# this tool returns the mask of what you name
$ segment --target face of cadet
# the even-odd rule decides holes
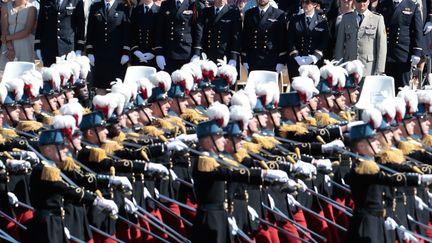
[[[57,95],[57,101],[60,108],[64,103],[65,105],[66,97],[64,93],[63,93],[59,93],[61,94]]]
[[[303,106],[305,107],[301,108],[297,115],[299,121],[304,121],[304,119],[310,116],[311,112],[310,108],[307,106]]]
[[[5,116],[12,122],[18,122],[20,119],[21,108],[18,106],[8,106],[6,108],[9,114],[9,116],[8,117],[6,112],[5,114],[6,111],[4,111]]]
[[[401,137],[403,134],[402,130],[400,126],[399,126],[395,128],[392,128],[393,137],[395,141],[399,142],[401,139]]]
[[[230,154],[233,154],[240,149],[241,149],[244,142],[241,138],[236,137],[232,138],[227,137],[226,139],[225,137],[226,142],[224,151]],[[234,150],[234,145],[235,147],[236,150]],[[234,143],[233,145],[233,141],[234,139]]]
[[[315,111],[318,109],[319,98],[316,96],[315,96],[311,98],[309,102],[309,105],[312,110]]]
[[[377,132],[377,138],[379,141],[381,145],[386,146],[391,146],[393,143],[393,132],[391,130],[387,130],[383,132]]]
[[[258,114],[257,115],[257,116],[259,123],[262,127],[263,128],[267,127],[268,119],[269,119],[267,114],[265,113],[260,113]]]
[[[248,124],[248,127],[252,133],[256,133],[260,131],[259,130],[258,120],[255,116],[251,119],[250,120]]]
[[[85,133],[87,136],[85,137],[89,142],[93,144],[104,143],[107,141],[108,132],[107,128],[103,127],[97,127],[96,130],[92,128],[87,130]],[[98,138],[99,136],[99,140]]]
[[[314,13],[314,11],[317,5],[316,3],[313,3],[309,0],[302,0],[302,7],[304,11],[307,15],[309,15],[313,13]]]
[[[415,134],[428,134],[430,127],[431,123],[430,122],[427,118],[428,117],[423,117],[425,118],[420,118],[420,121],[417,120],[417,122],[415,128]]]
[[[346,99],[344,95],[337,95],[339,96],[335,97],[335,102],[336,102],[338,106],[338,110],[339,109],[342,111],[346,110]]]
[[[226,139],[221,135],[212,135],[214,136],[209,136],[202,138],[199,139],[199,143],[201,147],[205,150],[206,150],[214,152],[223,152],[225,147],[226,141]],[[213,137],[213,141],[212,138],[212,137]]]
[[[34,113],[34,109],[32,105],[24,105],[21,107],[25,110],[24,111],[20,113],[20,120],[28,120],[26,119],[32,120],[33,118]]]
[[[42,105],[43,103],[41,99],[39,98],[37,98],[37,99],[33,101],[33,105],[34,113],[36,114],[40,114],[42,111]]]
[[[42,100],[42,110],[45,111],[50,112],[56,110],[57,110],[58,106],[57,101],[57,97],[54,95],[48,95],[50,96],[45,96]]]
[[[354,144],[356,152],[362,155],[366,155],[373,156],[375,151],[377,154],[380,150],[381,145],[380,144],[377,138],[371,138],[369,139],[370,145],[366,139],[363,139]]]
[[[72,100],[70,99],[74,98],[74,94],[75,94],[74,90],[70,89],[69,89],[65,91],[65,96],[67,100]]]
[[[210,106],[213,102],[214,104],[215,98],[215,91],[214,93],[213,89],[209,88],[205,88],[202,92],[204,93],[201,95],[205,95],[207,97],[207,101],[204,97],[203,99],[203,103],[208,102],[207,106]]]
[[[257,0],[259,6],[263,6],[263,7],[267,5],[268,3],[269,5],[269,0]]]
[[[224,151],[227,140],[221,135],[214,135],[213,137],[215,142],[216,148],[217,146],[218,151]]]
[[[407,121],[405,121],[405,125],[406,131],[404,128],[402,131],[404,134],[404,136],[412,136],[414,134],[415,130],[415,128],[416,124],[415,119],[410,119]],[[406,133],[408,134],[405,134]]]
[[[146,125],[150,123],[151,121],[148,119],[151,118],[153,115],[152,110],[150,108],[146,107],[138,110],[139,118],[139,123],[143,125]]]
[[[214,0],[214,5],[217,6],[221,6],[227,4],[227,0]]]
[[[273,120],[273,122],[268,122],[270,125],[270,123],[276,127],[280,127],[281,123],[281,113],[277,110],[273,111],[270,114]],[[274,121],[274,125],[273,123]]]
[[[224,92],[220,93],[219,93],[215,95],[217,100],[218,101],[222,104],[229,105],[232,97],[230,93]]]
[[[189,106],[195,106],[202,105],[202,94],[203,93],[194,91],[190,93],[190,98],[188,98],[188,102]],[[193,100],[192,98],[193,96]]]
[[[357,103],[359,92],[357,89],[349,89],[349,93],[348,91],[344,92],[345,99],[347,104],[350,105],[355,105],[353,104]]]
[[[72,137],[72,141],[68,143],[70,144],[69,145],[73,144],[74,145],[68,148],[72,151],[74,151],[74,146],[77,151],[78,151],[82,149],[81,140],[81,135],[76,135]]]
[[[139,115],[137,111],[135,110],[131,110],[126,114],[128,114],[125,120],[126,124],[127,127],[131,127],[137,124],[138,124],[139,120]]]
[[[49,159],[56,162],[65,161],[66,159],[68,150],[65,145],[45,145],[47,146],[42,146],[41,149],[42,154]],[[59,155],[60,153],[60,157]]]
[[[168,112],[171,106],[171,102],[168,100],[162,100],[164,101],[160,101],[152,103],[151,108],[154,116],[160,118],[165,116],[168,115]]]

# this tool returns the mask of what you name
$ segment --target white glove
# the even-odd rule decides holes
[[[132,201],[127,198],[125,198],[124,201],[125,202],[124,207],[127,213],[128,212],[130,214],[134,214],[138,210],[136,206],[135,202]]]
[[[303,57],[299,56],[297,56],[293,58],[295,59],[295,60],[299,66],[305,65]]]
[[[236,67],[237,63],[236,60],[232,59],[231,58],[228,62],[228,66],[229,65]]]
[[[428,197],[429,205],[432,205],[432,193],[428,192],[427,191]]]
[[[327,171],[331,171],[332,169],[332,164],[330,160],[328,159],[316,159],[315,162],[317,166],[317,169],[319,169]]]
[[[3,161],[0,161],[0,170],[2,170],[6,169],[5,165],[4,165]]]
[[[81,56],[81,52],[82,54],[81,50],[77,50],[76,49],[75,54],[77,57]]]
[[[174,181],[178,178],[174,171],[171,169],[169,169],[169,172],[171,176],[173,181]]]
[[[426,22],[424,28],[424,33],[425,35],[432,31],[432,22]]]
[[[104,198],[96,198],[95,202],[94,200],[94,205],[98,207],[103,210],[110,211],[112,215],[116,215],[118,212],[118,208],[117,206],[113,200],[108,200]]]
[[[160,55],[159,55],[157,56],[156,57],[156,63],[158,67],[162,70],[164,70],[165,66],[166,66],[166,62],[164,56]]]
[[[308,64],[316,64],[318,62],[318,58],[314,55],[309,55],[307,56],[311,59],[308,60],[312,61]]]
[[[17,160],[13,159],[11,160],[7,160],[7,166],[12,170],[16,170],[31,169],[31,165],[28,161],[22,160]]]
[[[158,189],[154,188],[155,196],[158,200],[159,198],[159,193]]]
[[[120,62],[122,66],[123,65],[126,64],[129,60],[129,56],[127,55],[122,55]]]
[[[111,184],[117,186],[122,186],[127,189],[130,190],[132,190],[132,186],[128,178],[124,176],[111,176],[109,180],[109,184]]]
[[[292,190],[296,190],[298,186],[298,183],[295,181],[291,179],[288,179],[287,183],[286,184],[288,188],[288,189]]]
[[[144,60],[144,55],[141,51],[137,50],[132,53],[141,61],[139,62],[146,62],[148,61]]]
[[[282,72],[283,69],[285,65],[283,64],[278,63],[275,68],[275,71],[278,73]]]
[[[307,186],[302,180],[298,179],[297,180],[297,187],[298,191],[303,192],[305,192],[308,187]]]
[[[144,187],[144,194],[143,192],[144,195],[143,196],[145,200],[147,197],[151,198],[152,197],[150,193],[146,187]]]
[[[399,236],[399,238],[400,240],[412,242],[419,243],[419,241],[409,232],[408,232],[404,226],[400,226],[397,228],[397,232]]]
[[[237,234],[238,230],[239,230],[234,217],[228,217],[229,226],[230,226],[231,233],[233,236]]]
[[[432,183],[432,174],[427,174],[425,175],[421,175],[421,180],[422,184],[429,185]]]
[[[410,63],[411,61],[411,66],[415,66],[420,62],[421,58],[418,56],[412,55],[411,58]]]
[[[40,49],[36,49],[35,53],[36,51],[36,57],[42,62],[43,62],[42,58],[41,51]]]
[[[326,144],[322,145],[322,152],[330,154],[340,149],[346,148],[345,147],[344,143],[340,140],[335,140],[331,142]]]
[[[363,124],[365,123],[362,121],[352,121],[354,122],[349,122],[347,125],[347,131],[350,131],[352,127]]]
[[[295,206],[299,205],[299,204],[292,195],[288,194],[287,195],[288,204],[291,206]]]
[[[182,134],[176,137],[175,140],[176,140],[184,142],[198,142],[198,139],[196,133],[194,134]]]
[[[331,187],[331,181],[330,183],[331,179],[329,175],[324,175],[324,180],[327,186],[327,187]]]
[[[29,151],[24,151],[24,154],[26,159],[30,159],[34,161],[40,162],[40,160],[38,156],[37,156],[35,152]]]
[[[309,163],[304,162],[300,160],[298,160],[294,166],[294,172],[297,173],[301,174],[310,178],[314,175],[316,175],[317,171],[315,166]]]
[[[387,218],[384,223],[385,229],[388,230],[395,230],[398,226],[398,225],[395,221],[395,220],[390,217],[387,217]]]
[[[93,54],[88,54],[89,62],[90,60],[90,65],[93,66],[95,65],[95,58]]]
[[[8,197],[8,198],[10,205],[12,205],[16,207],[18,206],[18,201],[19,203],[18,199],[14,193],[10,192],[7,193]]]
[[[66,227],[64,227],[64,233],[67,239],[70,240],[71,238],[69,229]]]
[[[145,62],[146,62],[154,58],[155,56],[155,55],[149,52],[145,52],[147,53],[144,53],[142,57],[143,57],[144,61]]]
[[[169,173],[168,169],[164,166],[165,165],[155,163],[147,162],[146,165],[146,171],[153,172],[155,172],[159,174],[163,174],[163,176],[167,176]]]
[[[416,207],[417,209],[422,210],[425,208],[428,208],[428,205],[425,203],[423,201],[420,197],[416,196],[415,195],[415,199]]]
[[[280,182],[284,183],[288,182],[288,176],[286,172],[281,170],[262,170],[262,177],[267,181],[272,182],[277,181],[275,182]]]
[[[270,196],[272,195],[268,194],[269,204],[271,205],[269,205],[271,209],[274,209],[275,208],[275,204],[274,199]]]
[[[190,61],[191,62],[195,62],[200,60],[200,56],[198,55],[193,55]]]
[[[176,140],[169,142],[167,145],[168,152],[169,151],[181,151],[188,148],[188,146],[184,143],[183,142],[178,140]]]
[[[250,215],[252,221],[253,221],[258,218],[259,218],[259,216],[256,211],[255,209],[248,205],[248,207],[247,205],[248,211]]]

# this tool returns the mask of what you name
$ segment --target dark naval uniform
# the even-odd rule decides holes
[[[392,0],[384,0],[377,5],[377,12],[383,15],[387,32],[387,55],[386,74],[395,78],[395,88],[401,87],[409,84],[410,78],[410,70],[411,66],[410,62],[411,54],[420,57],[422,53],[422,37],[423,24],[421,16],[421,10],[415,2],[411,0],[403,0],[396,6]]]
[[[283,40],[286,30],[286,17],[284,11],[269,6],[261,18],[260,8],[256,7],[246,11],[244,19],[244,26],[242,34],[242,63],[248,63],[250,70],[263,70],[274,71],[277,63],[285,63],[284,59],[287,50],[283,44]]]
[[[156,45],[155,38],[158,25],[157,22],[157,15],[158,17],[160,7],[154,4],[149,8],[143,4],[144,5],[139,5],[134,8],[131,15],[131,23],[132,43],[132,47],[131,51],[132,53],[137,50],[143,53],[149,52],[154,54],[154,49],[153,49]],[[131,55],[132,63],[134,65],[142,65],[156,67],[155,58],[154,58],[146,63],[144,62],[139,62],[139,59],[135,55]]]
[[[202,42],[203,52],[206,53],[208,58],[216,63],[218,59],[223,59],[225,56],[228,60],[232,59],[237,61],[240,53],[241,43],[240,38],[242,23],[240,12],[238,8],[234,6],[225,5],[216,15],[216,7],[210,7],[205,9],[200,17],[202,17],[203,30]]]
[[[78,50],[83,51],[85,43],[85,22],[83,0],[64,0],[60,1],[52,0],[42,0],[40,3],[40,7],[35,38],[35,50],[40,49],[42,56],[44,66],[49,66],[56,61],[56,57],[64,55],[72,51]]]
[[[174,0],[169,0],[162,2],[159,15],[156,39],[157,46],[155,48],[156,55],[161,55],[165,57],[167,65],[164,70],[170,73],[178,69],[184,64],[188,62],[193,55],[200,55],[202,48],[197,38],[201,35],[202,29],[200,25],[197,25],[196,4],[201,4],[200,1],[196,2],[193,0],[185,0],[181,3]]]
[[[313,55],[317,57],[318,61],[318,65],[322,64],[321,59],[325,50],[327,49],[329,43],[330,35],[327,20],[325,15],[316,12],[311,18],[308,26],[305,14],[295,15],[289,23],[287,39],[288,47],[288,57],[287,64],[290,78],[298,76],[298,65],[294,58],[297,56],[304,56]]]
[[[93,85],[97,88],[106,88],[110,87],[110,82],[115,81],[116,77],[123,79],[127,66],[120,63],[122,55],[129,55],[130,49],[130,32],[129,7],[120,0],[114,0],[108,11],[104,1],[96,2],[90,7],[89,17],[87,29],[87,54],[93,54],[95,58],[95,64],[92,70],[93,74]]]

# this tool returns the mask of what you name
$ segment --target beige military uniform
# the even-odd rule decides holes
[[[356,11],[344,14],[338,26],[337,39],[335,49],[335,59],[338,60],[342,58],[344,62],[359,59],[365,66],[365,75],[371,75],[384,73],[385,67],[387,48],[385,26],[383,17],[379,14],[367,10],[364,14],[364,18],[360,26],[358,26],[357,13]]]

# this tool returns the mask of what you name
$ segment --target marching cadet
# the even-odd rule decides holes
[[[420,57],[422,53],[422,23],[421,11],[418,6],[417,3],[411,0],[384,0],[377,5],[376,11],[383,15],[387,33],[387,55],[385,71],[386,75],[394,77],[395,81],[395,89],[408,85],[411,79],[411,66],[416,66],[420,61]]]
[[[35,49],[37,57],[42,61],[45,67],[47,67],[56,62],[56,57],[59,56],[65,55],[72,51],[76,51],[80,55],[85,46],[85,28],[84,5],[82,0],[62,0],[58,1],[52,0],[45,0],[40,2],[40,6],[35,37]]]
[[[240,164],[227,158],[222,161],[230,161],[225,164],[221,164],[221,158],[218,153],[224,152],[226,140],[223,136],[223,128],[227,125],[229,117],[229,109],[226,107],[217,103],[219,107],[214,112],[213,118],[208,121],[200,123],[197,127],[197,135],[199,140],[199,144],[203,153],[199,158],[193,169],[194,187],[198,205],[197,214],[193,224],[192,242],[199,242],[207,241],[216,242],[231,242],[231,236],[229,228],[235,231],[236,227],[235,219],[231,215],[231,205],[228,205],[226,189],[227,190],[227,181],[234,181],[259,185],[266,181],[282,182],[283,183],[289,181],[286,172],[275,170],[264,170],[258,169],[238,168]]]
[[[93,81],[92,86],[98,89],[98,93],[107,93],[102,90],[110,87],[110,83],[117,78],[123,79],[125,74],[131,48],[131,35],[129,15],[130,7],[127,3],[121,0],[112,0],[108,1],[101,1],[93,3],[90,9],[87,30],[87,40],[86,45],[88,57],[92,66]]]
[[[241,57],[243,65],[248,72],[255,70],[282,71],[285,63],[286,49],[283,42],[286,31],[286,16],[284,12],[270,5],[270,0],[258,0],[258,6],[246,11],[244,19],[242,37],[241,35],[242,43]]]
[[[216,101],[218,101],[223,104],[229,106],[232,97],[231,93],[232,93],[231,87],[235,87],[234,86],[237,80],[237,72],[236,68],[224,62],[221,62],[219,67],[218,68],[217,76],[214,81],[213,79],[212,85],[213,83],[213,89],[216,94]]]
[[[236,67],[239,60],[241,46],[241,42],[240,38],[242,26],[242,21],[239,9],[233,5],[229,5],[226,0],[214,0],[214,6],[205,8],[200,16],[200,22],[203,26],[203,30],[201,40],[203,51],[209,59],[215,62],[219,59],[223,60],[225,57],[228,61],[228,64]]]
[[[315,64],[322,65],[322,60],[323,54],[328,47],[330,35],[326,17],[316,9],[320,2],[317,0],[302,0],[302,6],[305,13],[294,16],[289,23],[287,38],[287,62],[290,79],[291,78],[298,76],[298,67],[302,65]]]
[[[355,60],[360,60],[364,66],[364,75],[370,75],[383,74],[385,70],[385,65],[387,52],[386,39],[386,34],[384,22],[384,18],[379,14],[368,10],[369,0],[356,0],[354,4],[356,10],[355,11],[344,14],[338,28],[335,50],[334,56],[336,60],[343,59],[343,62]]]
[[[192,60],[199,60],[202,49],[199,38],[202,34],[202,26],[197,23],[199,17],[197,10],[203,8],[202,3],[197,0],[169,0],[162,2],[157,23],[158,27],[156,35],[156,46],[154,47],[156,56],[156,62],[159,69],[164,70],[170,73]]]
[[[81,187],[76,187],[63,181],[60,170],[56,165],[66,160],[67,154],[67,149],[65,146],[65,139],[62,132],[57,129],[43,131],[40,136],[39,143],[39,147],[41,154],[51,161],[52,164],[46,161],[42,162],[33,169],[30,180],[31,189],[30,193],[32,205],[35,209],[35,213],[29,228],[29,239],[39,239],[46,242],[67,242],[70,237],[69,232],[65,227],[64,220],[65,213],[64,208],[64,200],[67,199],[73,200],[91,207],[95,206],[114,215],[118,212],[117,206],[113,201],[104,199],[86,191]]]
[[[155,50],[153,49],[156,45],[155,41],[157,28],[157,19],[159,12],[160,7],[152,2],[154,0],[141,0],[136,7],[132,10],[131,19],[131,26],[132,46],[131,51],[134,55],[132,57],[132,65],[140,65],[151,66],[157,68],[156,63],[154,57]]]

